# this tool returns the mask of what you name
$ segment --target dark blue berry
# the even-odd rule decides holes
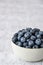
[[[34,41],[36,38],[36,37],[32,35],[30,38],[30,39]]]
[[[31,35],[31,33],[29,32],[25,33],[24,36],[25,38],[29,38]]]
[[[41,39],[41,40],[43,44],[43,39]]]
[[[43,31],[39,31],[39,34],[42,35],[43,35]]]
[[[19,34],[18,37],[19,42],[21,37]]]
[[[23,45],[23,47],[26,47],[27,46],[27,42],[24,42]]]
[[[17,37],[14,37],[13,35],[12,41],[14,44],[17,40]]]
[[[31,39],[28,43],[29,46],[33,46],[34,44],[34,43]]]
[[[32,29],[35,31],[33,32],[39,32],[41,30],[37,28]]]
[[[27,40],[23,37],[21,37],[20,41],[21,39],[21,43],[22,41],[23,43]]]
[[[29,39],[25,40],[28,42],[31,40]]]
[[[30,31],[34,36],[36,34],[34,33],[41,31],[39,29],[35,28],[34,29]]]
[[[29,33],[32,29],[33,28],[26,28],[26,29]]]
[[[31,48],[31,46],[26,46],[26,48]]]
[[[18,33],[16,33],[15,32],[14,37],[17,37],[18,35]]]
[[[16,42],[17,45],[22,47],[22,43],[18,41],[19,42]]]
[[[37,36],[39,33],[40,32],[35,32],[35,36]]]
[[[31,35],[35,35],[35,31],[33,30],[32,30],[29,32],[33,34]]]
[[[40,39],[36,39],[35,43],[38,45],[42,44],[41,43],[41,40]]]
[[[38,34],[37,37],[38,38],[40,39],[41,37],[42,36]]]
[[[23,34],[24,33],[20,32],[19,31],[18,36],[23,36]]]
[[[22,29],[22,33],[25,34],[26,32],[26,30],[24,29]]]
[[[23,32],[19,32],[18,35],[18,40],[21,40],[19,39],[23,36]]]
[[[24,33],[28,32],[28,30],[26,29],[22,29],[23,34]]]
[[[39,48],[38,45],[34,45],[33,48]]]
[[[42,48],[43,48],[43,43],[39,46]]]

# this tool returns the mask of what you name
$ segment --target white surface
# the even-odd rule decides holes
[[[43,65],[43,61],[32,63],[23,61],[19,59],[16,58],[16,56],[15,58],[11,47],[11,43],[9,42],[11,42],[11,38],[14,33],[15,32],[20,29],[22,28],[29,27],[37,27],[41,29],[42,31],[43,29],[43,0],[0,0],[0,65]]]

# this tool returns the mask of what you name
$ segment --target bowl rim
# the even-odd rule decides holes
[[[43,48],[33,48],[35,49],[31,48],[27,48],[21,47],[12,42],[14,45],[22,49],[33,50],[38,50],[43,49]]]

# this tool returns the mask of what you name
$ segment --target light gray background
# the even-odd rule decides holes
[[[42,31],[43,29],[43,0],[0,0],[0,65],[43,65],[43,61],[32,63],[23,61],[20,59],[18,59],[14,56],[13,51],[11,47],[11,39],[12,35],[20,29],[28,27],[33,27],[31,28],[37,27],[41,29]]]

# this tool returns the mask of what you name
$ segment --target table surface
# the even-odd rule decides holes
[[[14,33],[18,31],[20,29],[28,27],[32,27],[32,28],[36,27],[41,29],[42,31],[43,29],[43,0],[0,0],[0,65],[43,65],[43,60],[39,62],[32,62],[34,63],[30,62],[26,62],[20,59],[16,58],[16,56],[15,56],[11,47],[11,39]]]

